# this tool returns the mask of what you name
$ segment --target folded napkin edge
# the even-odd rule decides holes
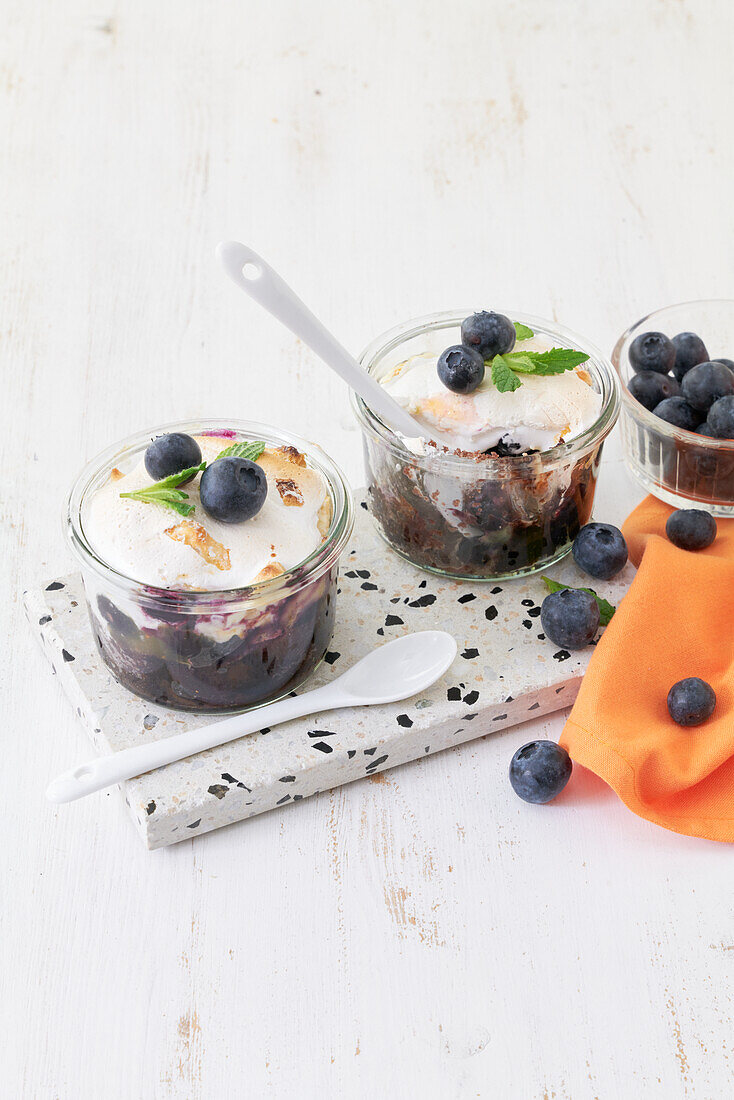
[[[693,816],[689,813],[678,815],[663,813],[642,799],[636,787],[637,774],[635,768],[616,748],[570,717],[566,723],[559,743],[568,751],[574,762],[592,771],[611,787],[628,808],[638,816],[677,833],[722,842],[732,843],[731,828],[734,823],[734,817],[707,817]],[[728,826],[727,835],[717,835],[716,825]],[[581,748],[573,744],[573,731],[579,735]],[[624,765],[625,771],[614,765]],[[631,773],[631,785],[627,773]]]

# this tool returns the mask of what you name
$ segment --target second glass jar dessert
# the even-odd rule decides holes
[[[613,427],[619,413],[619,388],[611,363],[589,341],[549,321],[510,311],[507,315],[521,334],[526,326],[542,348],[574,349],[589,357],[583,364],[584,379],[598,396],[593,421],[547,449],[513,448],[516,453],[503,453],[501,441],[479,452],[457,446],[453,451],[430,445],[430,429],[423,440],[405,440],[386,426],[359,397],[353,396],[353,406],[362,431],[370,508],[379,531],[392,548],[419,567],[450,577],[482,581],[507,579],[541,570],[567,554],[579,529],[590,520],[603,442]],[[411,320],[379,336],[364,351],[359,361],[380,382],[388,381],[415,357],[436,362],[444,349],[460,343],[462,324],[472,311],[449,311]],[[526,346],[518,340],[517,353]]]

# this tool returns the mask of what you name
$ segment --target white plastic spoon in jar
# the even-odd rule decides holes
[[[346,707],[369,706],[402,700],[423,691],[445,674],[456,656],[457,646],[453,637],[444,631],[425,631],[407,635],[378,647],[340,676],[329,683],[304,694],[286,698],[255,710],[176,735],[120,751],[109,756],[93,759],[64,773],[51,782],[45,796],[54,803],[70,802],[111,785],[130,779],[165,765],[269,727],[300,717]]]
[[[360,396],[371,410],[393,431],[409,439],[425,438],[426,429],[393,399],[384,387],[357,362],[313,314],[272,267],[248,246],[235,241],[225,241],[217,245],[216,254],[224,270],[234,283],[306,344]],[[431,436],[438,442],[444,441],[452,450],[456,444],[438,435],[435,429],[431,429]]]

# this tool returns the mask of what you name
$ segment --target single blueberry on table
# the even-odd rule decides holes
[[[695,431],[704,415],[688,403],[682,395],[663,399],[652,411],[659,418],[677,427],[690,431]]]
[[[716,695],[712,687],[705,681],[697,677],[691,677],[679,681],[671,687],[667,697],[667,704],[670,715],[677,724],[688,727],[698,725],[702,723],[713,714],[716,704]]]
[[[682,395],[692,407],[704,413],[708,411],[715,401],[726,396],[734,395],[734,373],[724,363],[704,362],[695,366],[685,375],[681,384]]]
[[[633,375],[628,384],[628,389],[634,398],[646,408],[651,411],[666,398],[680,395],[680,383],[670,375],[664,375],[650,370],[646,370]]]
[[[547,595],[541,606],[541,622],[544,634],[556,645],[563,649],[570,650],[583,649],[592,642],[600,624],[600,612],[598,604],[594,596],[580,589],[564,589]]]
[[[717,532],[717,525],[713,516],[707,511],[700,509],[678,509],[671,514],[666,523],[666,534],[668,538],[675,546],[688,551],[694,551],[706,548],[714,542]]]
[[[499,354],[505,354],[511,351],[516,341],[516,332],[512,321],[504,315],[489,311],[483,311],[474,314],[463,321],[461,327],[462,344],[477,350],[485,361]]]
[[[573,765],[570,757],[564,748],[551,741],[541,740],[528,743],[516,751],[512,758],[509,771],[510,783],[516,794],[523,800],[532,804],[543,804],[549,802],[563,790],[571,776]]]
[[[716,438],[725,439],[734,439],[734,396],[727,396],[719,399],[713,404],[708,413],[708,423]]]
[[[663,374],[668,374],[673,368],[676,357],[676,350],[671,340],[661,332],[648,332],[639,335],[632,341],[628,353],[631,366],[635,372],[650,370]]]
[[[616,526],[595,522],[584,525],[575,539],[571,550],[577,565],[586,573],[597,579],[609,580],[622,570],[628,559],[628,548],[622,532]]]
[[[462,345],[456,345],[448,348],[440,354],[437,365],[437,372],[441,383],[454,393],[467,394],[476,390],[483,380],[485,372],[485,367],[483,357],[476,349]]]
[[[195,439],[183,433],[172,433],[156,437],[145,451],[144,461],[147,472],[154,481],[158,481],[200,464],[202,460],[201,450]],[[187,481],[193,480],[194,475]]]
[[[709,359],[707,349],[699,336],[691,332],[682,332],[671,339],[676,351],[676,355],[673,372],[677,379],[681,380],[686,373],[695,366]]]
[[[200,492],[201,503],[207,513],[221,523],[238,523],[253,518],[261,509],[266,499],[268,488],[266,476],[262,468],[252,461],[234,456],[227,456],[216,460],[204,470],[201,477]]]

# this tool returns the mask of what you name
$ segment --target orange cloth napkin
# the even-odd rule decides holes
[[[633,812],[672,831],[713,840],[734,841],[734,520],[717,520],[717,538],[709,549],[693,553],[676,548],[664,537],[665,521],[674,509],[649,496],[631,513],[623,528],[632,561],[640,569],[596,648],[561,740],[572,758],[604,779]],[[680,679],[696,675],[712,684],[718,700],[714,715],[699,727],[681,728],[668,715],[666,701],[669,688]]]

